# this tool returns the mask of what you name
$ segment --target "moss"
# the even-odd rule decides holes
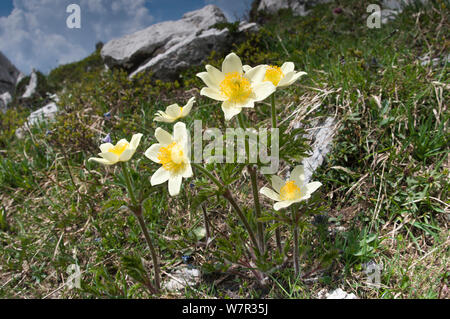
[[[4,113],[0,112],[0,148],[5,148],[9,145],[11,141],[15,136],[15,132],[17,128],[23,125],[27,116],[29,112],[23,108],[18,107],[16,108],[10,108]]]
[[[60,66],[51,71],[48,76],[48,82],[53,86],[58,89],[62,89],[64,85],[69,85],[81,81],[86,75],[86,73],[97,72],[104,68],[104,64],[102,59],[100,53],[102,47],[99,43],[95,52],[86,58],[78,62],[68,64]]]
[[[238,34],[239,32],[239,26],[240,22],[238,21],[232,23],[226,22],[217,23],[211,27],[219,30],[228,29],[230,33],[232,36]]]

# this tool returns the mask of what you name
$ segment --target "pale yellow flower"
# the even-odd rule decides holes
[[[159,143],[151,146],[145,153],[146,157],[155,162],[162,165],[153,175],[151,178],[151,186],[159,185],[168,181],[169,195],[174,196],[179,194],[183,178],[189,178],[193,176],[192,169],[188,155],[188,147],[187,149],[188,137],[186,127],[184,123],[179,122],[174,125],[174,131],[173,135],[158,127],[155,132],[155,136]]]
[[[264,82],[265,70],[263,66],[254,68],[244,74],[241,59],[234,53],[230,53],[224,60],[222,66],[222,71],[210,65],[206,65],[207,72],[197,74],[207,86],[201,90],[200,94],[222,102],[222,109],[225,115],[225,119],[229,120],[242,111],[242,108],[253,108],[255,102],[264,100],[274,92],[276,88],[271,82]]]
[[[286,208],[295,203],[309,199],[312,193],[316,191],[322,184],[319,182],[312,182],[305,185],[304,166],[297,166],[291,173],[290,180],[284,181],[279,177],[275,175],[271,177],[272,186],[274,190],[264,187],[260,190],[260,193],[277,202],[274,205],[274,209],[277,211],[281,209]]]
[[[178,104],[174,104],[167,107],[165,112],[161,111],[159,111],[154,115],[156,116],[154,120],[155,121],[159,122],[172,123],[182,118],[184,118],[188,116],[192,109],[193,105],[195,102],[195,97],[192,97],[184,107],[180,107]]]
[[[132,138],[130,143],[124,139],[120,140],[115,146],[113,144],[109,143],[102,144],[100,147],[101,153],[99,153],[100,158],[90,158],[89,161],[94,161],[106,165],[113,165],[119,162],[125,162],[129,161],[136,151],[136,150],[140,143],[143,134],[135,134]]]
[[[270,82],[277,88],[284,88],[291,85],[301,77],[307,74],[306,72],[295,72],[295,66],[293,62],[285,62],[281,67],[270,65],[263,65],[265,72],[264,81]],[[261,67],[262,66],[258,66],[254,68],[247,65],[246,64],[243,68],[245,72],[252,72],[253,69]]]

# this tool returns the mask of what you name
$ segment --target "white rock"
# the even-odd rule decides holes
[[[331,150],[333,139],[336,132],[336,121],[334,117],[329,117],[324,120],[317,122],[314,126],[310,131],[306,137],[312,141],[311,148],[312,146],[312,155],[309,157],[304,159],[302,163],[304,165],[305,173],[305,182],[308,183],[316,169],[322,164],[326,156]],[[294,127],[298,128],[301,125],[297,124]]]
[[[429,0],[383,0],[381,6],[384,9],[394,10],[400,12],[402,12],[405,6],[411,5],[417,2],[418,3],[427,4]]]
[[[20,71],[16,68],[2,52],[0,52],[0,94],[7,92],[13,95],[18,76],[20,75]]]
[[[211,27],[216,24],[227,22],[224,14],[217,6],[209,5],[202,9],[185,14],[181,20],[175,21],[169,21],[153,25],[146,29],[109,42],[104,46],[101,52],[103,58],[108,67],[121,67],[131,71],[130,78],[133,78],[136,74],[146,71],[151,71],[156,78],[167,80],[176,78],[179,73],[190,66],[199,65],[214,51],[225,51],[230,45],[233,39],[228,28],[220,30]],[[256,23],[240,22],[238,32],[256,32],[259,28]]]
[[[22,98],[29,98],[36,92],[37,84],[37,75],[35,71],[33,69],[33,71],[31,74],[29,83],[26,88],[25,91],[25,92],[22,96]]]
[[[213,28],[201,32],[200,34],[191,35],[182,39],[174,38],[165,45],[165,51],[157,55],[141,66],[129,76],[132,78],[137,74],[146,70],[150,70],[156,74],[160,78],[173,78],[182,70],[193,65],[200,65],[212,50],[219,51],[223,51],[228,45],[231,39],[230,32],[227,28],[220,30]],[[241,22],[238,32],[256,32],[260,27],[255,23]]]
[[[239,32],[257,32],[260,28],[258,24],[256,23],[250,23],[246,21],[241,21],[239,27]]]
[[[28,117],[26,122],[21,128],[17,129],[15,133],[17,138],[22,139],[26,130],[27,127],[30,127],[40,123],[50,121],[54,119],[58,110],[58,106],[53,101],[45,106],[30,114],[30,116]]]
[[[101,51],[101,55],[109,67],[119,66],[130,70],[134,69],[150,58],[157,56],[159,52],[164,52],[178,44],[204,30],[208,29],[216,23],[227,22],[224,14],[219,8],[213,5],[207,5],[202,9],[186,13],[181,20],[175,21],[168,21],[156,24],[130,35],[127,35],[121,38],[112,40],[105,44]]]
[[[6,92],[0,95],[0,110],[4,113],[6,112],[8,104],[12,101],[12,97],[10,93],[8,92]]]
[[[322,3],[327,3],[331,0],[261,0],[261,1],[258,7],[258,11],[264,11],[270,13],[275,13],[282,9],[291,9],[294,15],[305,16],[310,12],[306,10],[306,6],[313,6]]]
[[[427,66],[431,64],[433,65],[431,66],[438,66],[441,62],[443,66],[446,63],[450,63],[450,54],[449,54],[445,57],[439,58],[439,57],[431,59],[429,55],[428,54],[421,57],[419,57],[420,64],[423,66]]]
[[[391,21],[395,20],[397,16],[399,13],[399,11],[387,9],[382,9],[380,13],[373,13],[376,15],[380,15],[381,17],[381,22],[382,24],[386,24]]]
[[[326,299],[358,299],[356,295],[352,294],[354,293],[349,294],[341,289],[339,288],[332,292],[325,295]]]
[[[20,72],[16,80],[16,81],[15,85],[17,86],[24,77],[25,79],[26,75],[24,73]]]
[[[201,276],[201,272],[197,269],[181,268],[169,276],[170,280],[164,284],[164,288],[170,291],[175,291],[184,290],[187,286],[192,287],[198,284],[200,280]]]

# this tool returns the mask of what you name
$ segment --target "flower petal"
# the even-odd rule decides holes
[[[139,133],[134,135],[133,136],[130,142],[130,147],[135,150],[137,149],[140,143],[141,139],[143,136],[143,134]]]
[[[297,201],[287,200],[289,201],[281,201],[274,204],[274,209],[277,211],[288,207]]]
[[[151,178],[151,185],[154,186],[159,185],[166,182],[170,177],[170,172],[165,169],[163,168],[165,167],[161,167],[155,172]]]
[[[271,199],[275,201],[281,201],[281,199],[279,195],[274,191],[266,187],[263,187],[260,191],[260,193]]]
[[[322,186],[322,183],[318,182],[312,182],[306,185],[307,192],[309,195],[315,192],[318,188]]]
[[[183,172],[182,177],[185,178],[189,178],[193,176],[193,173],[192,168],[190,163],[188,163],[185,171]]]
[[[181,122],[179,122],[174,125],[174,129],[173,140],[183,146],[187,143],[187,132],[185,123]]]
[[[290,73],[289,73],[282,79],[278,85],[278,87],[283,88],[291,85],[295,82],[302,76],[308,74],[305,72],[300,72],[296,73],[292,72]]]
[[[100,149],[102,153],[105,153],[108,152],[112,147],[113,149],[114,145],[110,143],[107,143],[100,145]]]
[[[280,192],[281,188],[285,185],[285,181],[278,176],[276,175],[272,175],[271,177],[272,187],[278,192]]]
[[[267,65],[260,65],[258,66],[253,68],[245,72],[246,77],[252,82],[255,83],[263,82],[266,73]]]
[[[129,161],[134,154],[136,150],[137,149],[130,148],[126,148],[122,153],[119,158],[119,161],[124,162],[125,162]]]
[[[185,117],[189,115],[196,100],[193,96],[183,108],[182,115],[182,117]]]
[[[248,65],[244,65],[243,67],[243,71],[246,73],[252,69],[254,69],[252,67]]]
[[[246,102],[246,103],[239,106],[239,107],[244,108],[254,108],[255,104],[254,100],[250,99]]]
[[[155,144],[148,148],[144,154],[146,157],[156,163],[160,163],[159,158],[158,160],[158,155],[162,146],[161,144]]]
[[[237,72],[240,74],[244,73],[243,72],[242,63],[240,58],[234,53],[230,53],[224,60],[222,66],[222,72],[226,74],[228,73]]]
[[[224,113],[225,117],[225,120],[229,121],[230,120],[236,115],[238,115],[242,110],[242,108],[240,107],[235,106],[235,104],[225,101],[222,105],[222,109]]]
[[[285,75],[289,73],[294,71],[295,70],[295,66],[293,62],[288,62],[284,63],[281,67],[281,70]]]
[[[92,161],[105,165],[112,165],[115,163],[112,163],[109,161],[103,158],[91,158],[87,161],[91,162]]]
[[[177,196],[180,192],[182,181],[182,176],[180,175],[176,175],[178,176],[170,177],[169,180],[168,187],[170,196]]]
[[[209,75],[210,79],[213,83],[217,83],[217,85],[221,85],[220,84],[225,78],[225,76],[221,71],[214,67],[210,65],[206,65],[206,69]]]
[[[179,117],[181,114],[181,109],[179,105],[178,104],[174,104],[169,106],[166,108],[166,114],[170,117],[175,118],[173,119],[179,118]]]
[[[168,123],[172,123],[176,120],[174,119],[173,118],[168,116],[164,113],[165,114],[155,117],[153,121],[158,122]]]
[[[168,145],[172,143],[173,141],[172,135],[166,131],[160,128],[157,128],[155,132],[155,136],[159,143],[164,145]]]
[[[100,153],[99,156],[100,156],[106,160],[112,164],[110,165],[117,163],[119,160],[119,156],[118,156],[115,154],[110,152],[106,152],[104,153]]]
[[[218,91],[220,83],[216,80],[214,80],[212,75],[208,72],[201,72],[203,73],[198,73],[197,76],[198,77],[203,80],[204,83],[210,88],[217,89]],[[216,70],[219,72],[221,71]]]
[[[297,165],[292,171],[290,176],[290,180],[294,181],[297,185],[297,186],[302,187],[304,183],[305,179],[304,170],[304,166],[302,165]]]
[[[259,83],[253,86],[253,90],[255,97],[254,101],[261,101],[265,99],[269,96],[276,91],[276,87],[274,86],[272,82],[267,81],[265,82]]]
[[[210,98],[217,101],[226,101],[228,98],[220,93],[220,91],[216,89],[208,88],[210,87],[206,87],[201,90],[200,95],[209,97]]]

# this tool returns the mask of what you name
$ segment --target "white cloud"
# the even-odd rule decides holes
[[[0,49],[22,72],[29,73],[33,67],[45,72],[61,63],[68,63],[81,59],[94,51],[95,42],[104,41],[140,30],[152,24],[154,20],[145,6],[145,0],[78,0],[14,0],[14,9],[8,17],[0,17]],[[72,3],[80,4],[81,11],[81,29],[67,29],[66,20],[69,15],[66,11],[67,6]]]

